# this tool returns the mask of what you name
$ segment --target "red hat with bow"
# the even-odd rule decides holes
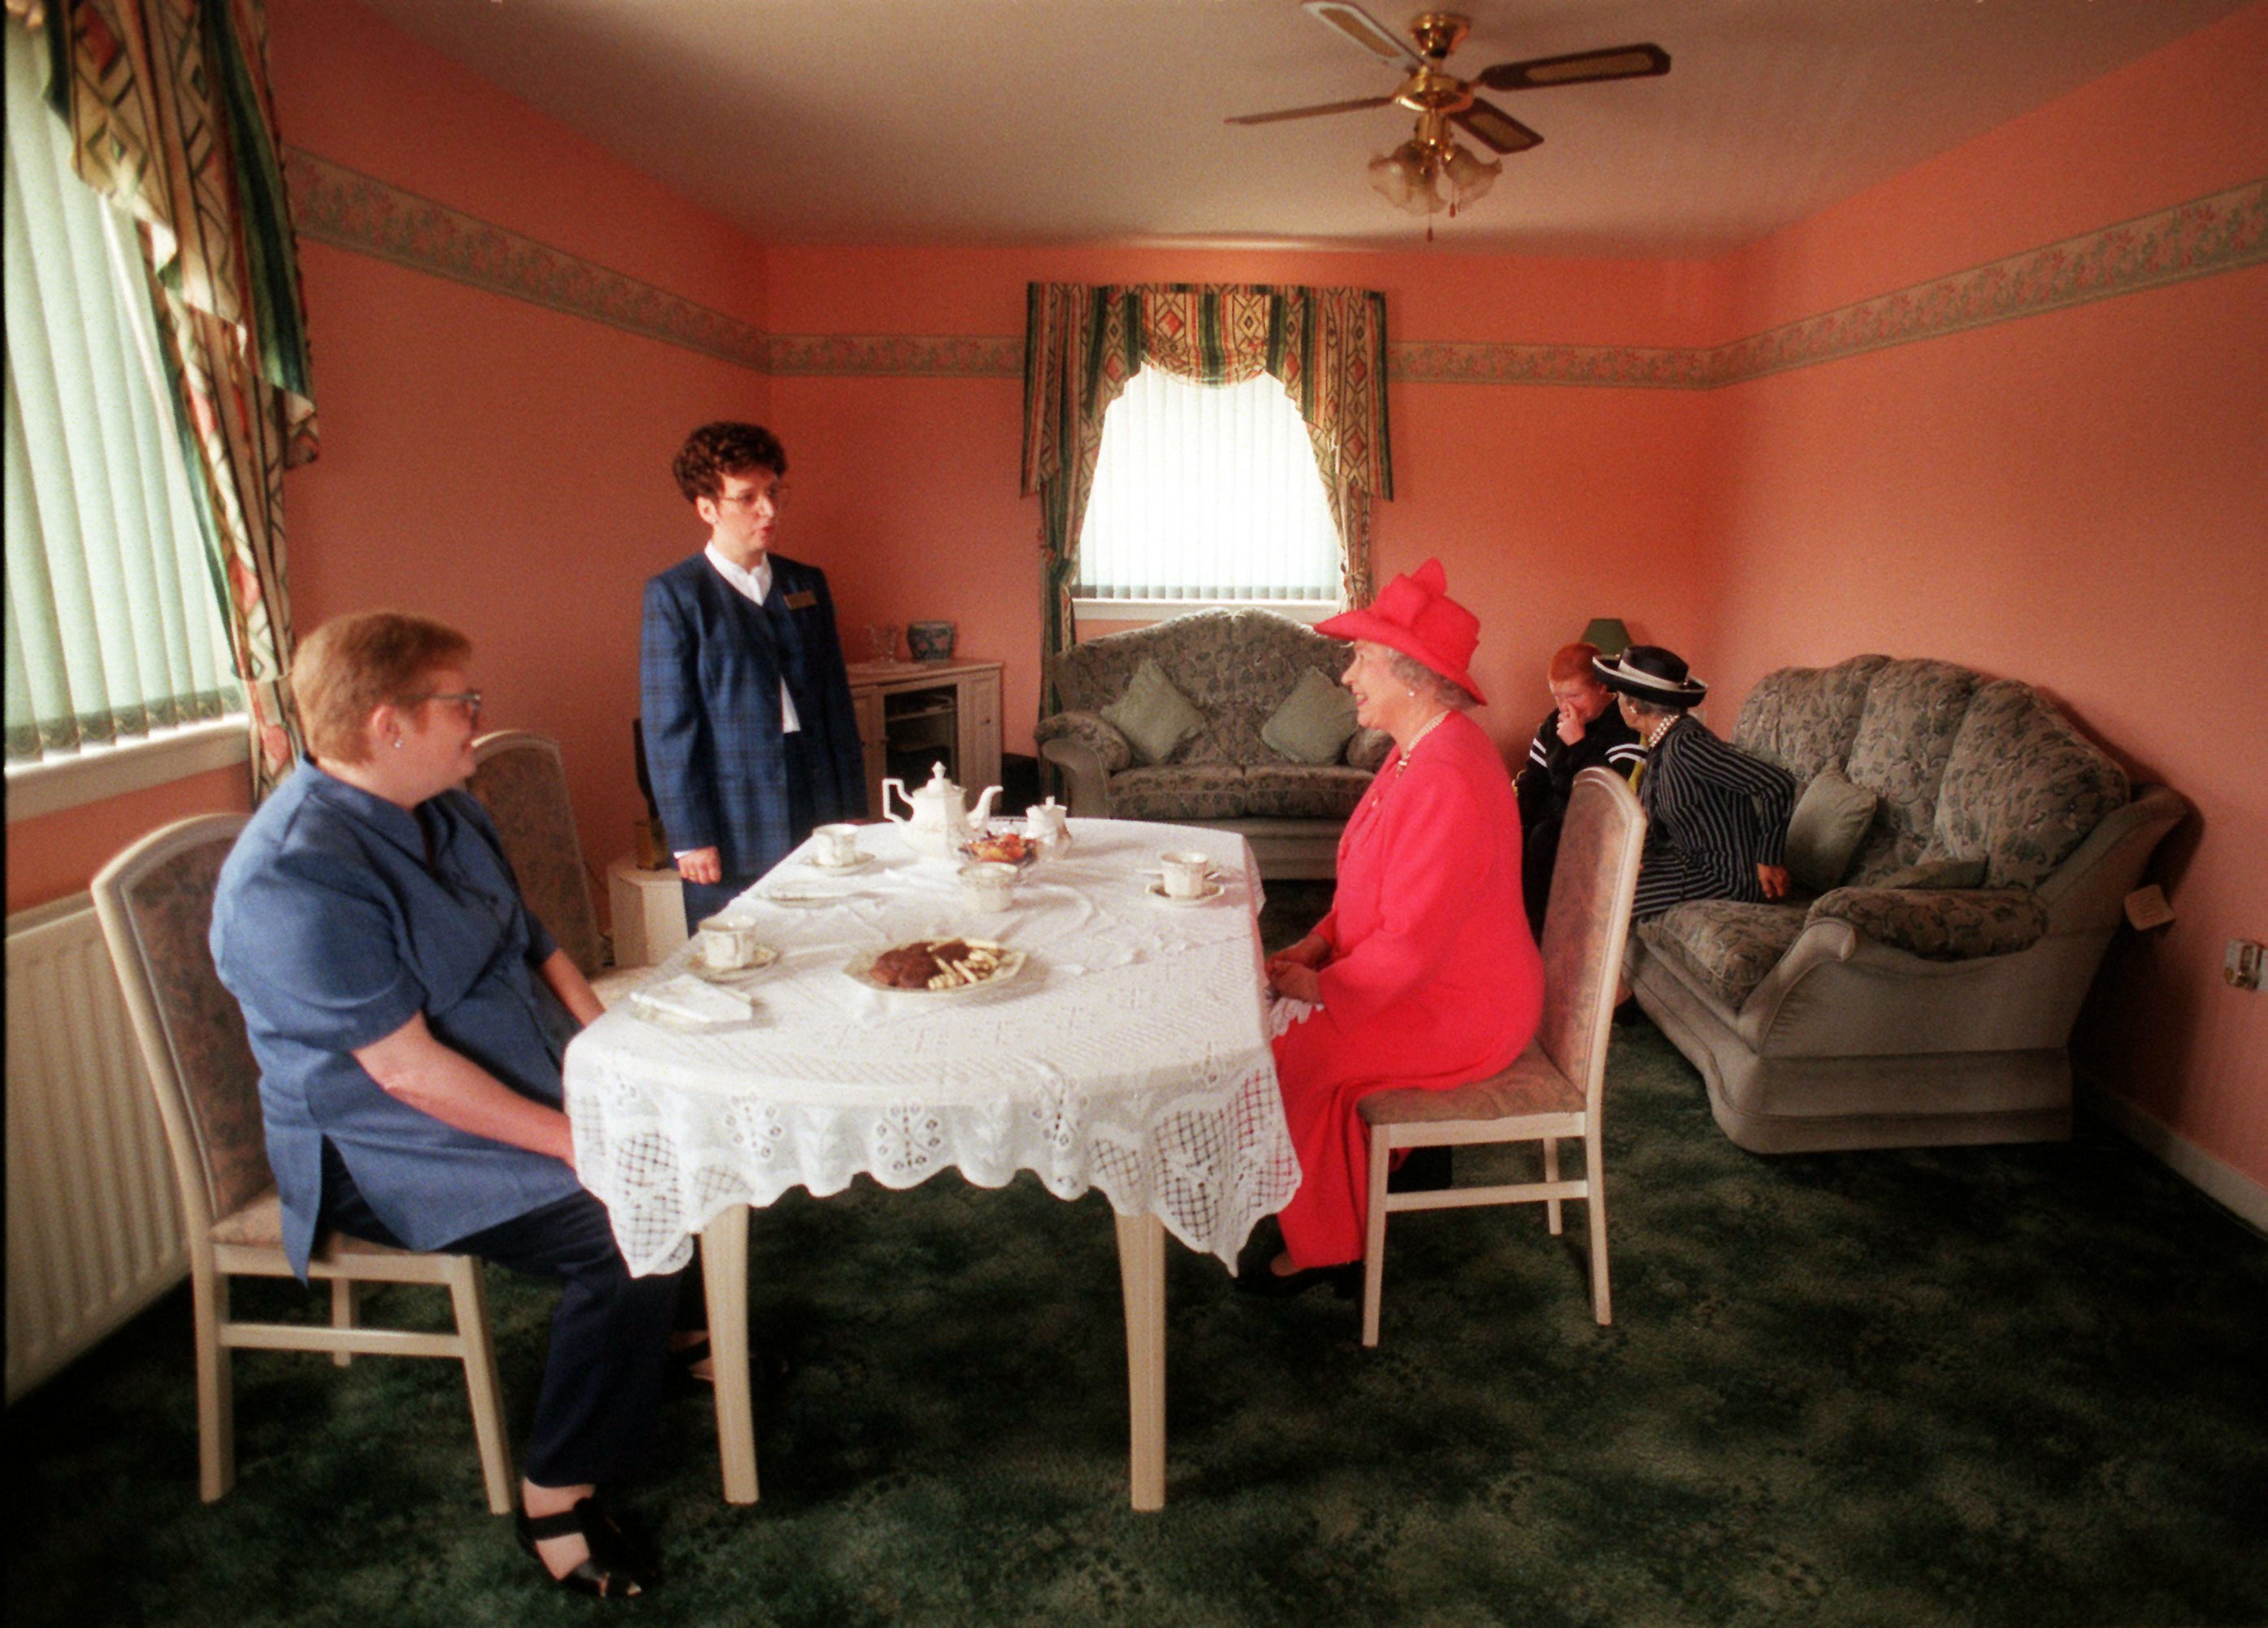
[[[1460,685],[1481,705],[1486,700],[1468,669],[1477,645],[1478,620],[1471,612],[1446,594],[1446,572],[1437,559],[1430,558],[1413,573],[1395,576],[1369,606],[1336,615],[1315,625],[1318,632],[1340,639],[1373,641],[1414,658],[1432,671]]]

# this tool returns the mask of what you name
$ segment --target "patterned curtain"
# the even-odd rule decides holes
[[[253,719],[252,774],[256,797],[288,772],[300,744],[298,719],[284,684],[292,647],[284,564],[282,473],[316,455],[316,434],[298,273],[276,140],[262,0],[45,0],[59,105],[70,128],[76,172],[135,218],[159,319],[167,371],[180,403],[180,435],[214,545],[214,566]]]
[[[1043,607],[1042,716],[1057,709],[1052,663],[1075,637],[1071,593],[1079,536],[1100,451],[1104,413],[1138,371],[1149,363],[1204,384],[1234,385],[1264,371],[1280,380],[1308,429],[1341,542],[1343,596],[1351,606],[1371,600],[1369,517],[1372,499],[1393,497],[1386,389],[1386,322],[1383,294],[1349,288],[1169,284],[1107,286],[1028,284],[1022,491],[1041,497]]]

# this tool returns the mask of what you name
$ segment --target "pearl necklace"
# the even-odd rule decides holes
[[[1424,738],[1450,715],[1447,710],[1437,715],[1417,731],[1402,749],[1395,763],[1395,772],[1397,779],[1402,775],[1415,748]]]
[[[1652,751],[1675,723],[1681,715],[1674,715],[1665,720],[1644,739],[1643,744],[1646,751]]]

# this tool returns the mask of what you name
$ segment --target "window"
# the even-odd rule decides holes
[[[222,606],[224,590],[186,466],[174,410],[158,354],[158,325],[130,224],[71,173],[67,132],[42,96],[45,52],[13,18],[8,22],[4,198],[6,357],[4,440],[6,595],[5,740],[11,816],[18,816],[19,770],[165,735],[243,713]],[[241,722],[231,727],[234,760],[243,759]]]
[[[1278,380],[1264,372],[1234,386],[1205,386],[1148,366],[1137,374],[1106,414],[1097,467],[1080,537],[1075,598],[1090,615],[1166,615],[1210,604],[1260,602],[1322,616],[1336,608],[1341,589],[1340,544],[1307,426]]]

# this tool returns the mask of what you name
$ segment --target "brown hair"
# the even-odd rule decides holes
[[[344,616],[328,621],[300,643],[291,667],[291,682],[312,755],[350,765],[366,761],[372,751],[365,727],[372,712],[382,703],[405,701],[428,673],[440,667],[462,664],[471,654],[472,643],[465,634],[436,620],[382,609]]]
[[[787,473],[786,455],[779,440],[765,428],[747,422],[722,421],[703,424],[691,432],[673,463],[673,473],[680,490],[689,503],[706,496],[713,501],[721,495],[724,476],[765,469],[783,478]]]
[[[1604,688],[1592,664],[1600,654],[1598,648],[1587,642],[1578,642],[1563,646],[1551,658],[1549,670],[1550,682],[1563,683],[1579,678],[1585,678]]]

